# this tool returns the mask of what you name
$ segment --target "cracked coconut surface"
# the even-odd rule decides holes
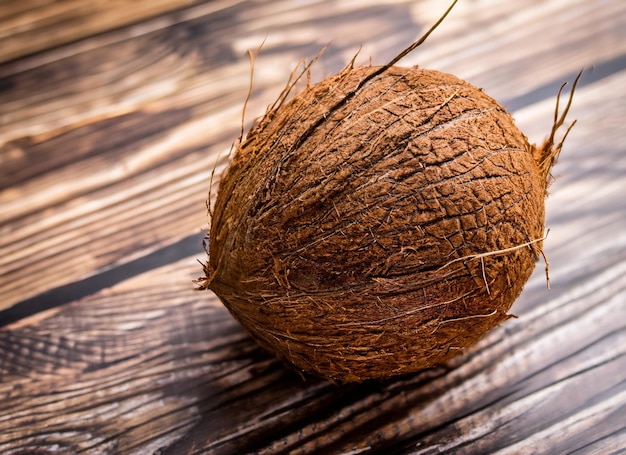
[[[533,157],[533,148],[515,125],[509,114],[483,91],[451,75],[429,70],[392,67],[364,83],[364,79],[380,69],[373,67],[349,68],[307,89],[260,120],[236,151],[230,168],[223,177],[213,213],[208,276],[214,277],[210,285],[253,336],[267,349],[307,370],[312,370],[338,380],[360,380],[422,369],[451,357],[503,320],[531,273],[540,250],[544,227],[544,197],[547,183]]]

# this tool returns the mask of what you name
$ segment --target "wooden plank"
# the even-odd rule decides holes
[[[210,76],[203,76],[204,67],[200,60],[172,54],[168,46],[158,46],[159,40],[180,39],[175,31],[168,30],[126,43],[117,43],[89,53],[77,55],[69,66],[77,69],[68,75],[77,82],[68,84],[65,61],[48,64],[7,79],[12,90],[3,93],[2,103],[6,120],[0,128],[4,134],[1,203],[3,207],[2,242],[4,252],[0,272],[7,277],[0,286],[4,305],[116,264],[115,256],[126,259],[152,251],[168,241],[199,231],[207,222],[202,210],[208,189],[209,176],[216,162],[216,153],[228,151],[239,122],[241,97],[230,97],[212,89],[219,80],[227,91],[233,83],[239,93],[246,93],[248,65],[244,60],[236,65],[238,74],[233,77],[232,70],[214,70]],[[48,85],[40,90],[32,90],[44,74],[52,74]],[[215,19],[210,16],[187,27],[205,27]],[[135,243],[139,231],[154,233],[140,244]],[[44,270],[49,281],[44,284],[31,278]],[[46,247],[34,240],[43,231],[47,233]],[[224,124],[234,125],[226,134],[218,128]],[[111,229],[116,231],[120,244],[110,235]],[[162,226],[172,220],[177,227]],[[113,59],[122,65],[108,65]],[[216,110],[207,113],[207,104]],[[56,169],[53,174],[41,170]],[[177,222],[187,219],[187,225]]]
[[[186,6],[173,2],[137,2],[133,20],[116,22],[122,3],[110,2],[47,2],[37,11],[28,9],[36,0],[2,3],[12,8],[13,23],[0,13],[0,31],[32,23],[13,59],[0,66],[0,453],[55,451],[61,453],[464,453],[618,453],[626,448],[626,211],[625,159],[626,3],[552,0],[516,3],[461,0],[446,23],[403,63],[446,70],[474,82],[513,110],[517,122],[532,141],[541,141],[550,128],[558,86],[587,66],[570,115],[578,119],[559,160],[547,204],[549,234],[545,244],[553,289],[547,292],[541,264],[512,310],[520,317],[506,322],[464,355],[441,367],[392,380],[338,387],[318,378],[303,379],[258,348],[211,293],[195,291],[192,280],[200,275],[201,231],[207,224],[204,206],[213,167],[223,170],[231,142],[238,136],[250,74],[246,51],[266,40],[255,66],[255,85],[245,125],[270,105],[300,57],[312,58],[332,39],[333,43],[313,70],[315,80],[342,68],[363,44],[357,61],[383,63],[422,32],[442,13],[437,1],[349,2],[261,2],[215,1]],[[40,36],[83,14],[104,16],[108,20],[53,39],[42,49]]]
[[[95,453],[105,450],[127,453],[170,446],[166,453],[193,453],[198,446],[215,453],[249,452],[268,453],[290,450],[300,453],[399,449],[416,451],[470,449],[470,453],[490,452],[496,446],[518,454],[537,447],[538,438],[550,440],[550,451],[566,452],[624,430],[624,422],[617,417],[626,410],[623,369],[626,352],[626,256],[623,251],[615,257],[588,269],[595,278],[591,283],[573,278],[565,291],[537,306],[518,305],[519,318],[493,331],[475,348],[449,366],[394,380],[341,387],[310,377],[306,382],[262,352],[233,320],[215,298],[193,290],[190,282],[199,272],[194,256],[139,276],[110,289],[0,331],[3,412],[0,449],[56,444],[64,451]],[[531,288],[544,287],[540,278],[531,283]],[[83,438],[83,428],[90,428],[90,438]],[[574,429],[567,438],[560,437],[566,429]]]
[[[180,0],[143,0],[130,2],[97,0],[87,2],[80,0],[59,1],[47,0],[28,0],[12,1],[8,0],[0,4],[0,63],[59,46],[119,27],[127,25],[198,3],[198,1]]]

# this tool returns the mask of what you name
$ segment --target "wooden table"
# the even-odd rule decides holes
[[[461,0],[444,24],[402,63],[451,72],[479,86],[507,106],[531,141],[541,142],[549,132],[558,87],[586,67],[569,117],[579,119],[564,147],[547,203],[549,235],[544,248],[550,263],[551,290],[547,290],[541,263],[512,310],[520,317],[508,321],[451,364],[389,381],[340,386],[315,378],[304,380],[259,349],[211,293],[195,291],[192,280],[201,275],[202,237],[208,223],[205,206],[212,171],[225,168],[228,150],[241,129],[241,112],[250,79],[247,52],[266,40],[255,64],[254,89],[246,115],[246,128],[276,97],[300,58],[312,59],[325,44],[332,43],[313,71],[315,81],[342,68],[361,47],[357,63],[385,63],[438,19],[446,5],[436,1],[192,1],[172,0],[123,2],[24,0],[0,2],[0,453],[220,453],[402,453],[611,454],[626,451],[626,53],[626,3],[622,1],[553,0],[537,1]]]

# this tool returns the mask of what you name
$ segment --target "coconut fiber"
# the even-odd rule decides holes
[[[202,286],[213,290],[229,310],[261,346],[298,369],[342,382],[389,377],[438,365],[477,342],[485,333],[509,317],[508,311],[528,279],[541,252],[544,233],[544,206],[549,170],[562,143],[554,147],[553,136],[541,147],[531,146],[505,109],[480,89],[450,74],[417,68],[348,66],[343,71],[303,90],[289,101],[273,106],[240,143],[221,181],[211,220],[209,255]]]

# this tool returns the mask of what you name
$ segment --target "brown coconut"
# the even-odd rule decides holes
[[[554,144],[554,133],[566,116],[556,117],[551,136],[540,148],[530,144],[504,108],[480,89],[452,75],[437,71],[388,65],[381,67],[348,67],[270,109],[239,145],[220,183],[211,220],[209,254],[203,286],[215,292],[227,308],[261,346],[298,369],[343,382],[389,377],[437,365],[462,352],[507,318],[509,310],[531,274],[542,249],[544,233],[544,204],[550,169],[563,143]]]

